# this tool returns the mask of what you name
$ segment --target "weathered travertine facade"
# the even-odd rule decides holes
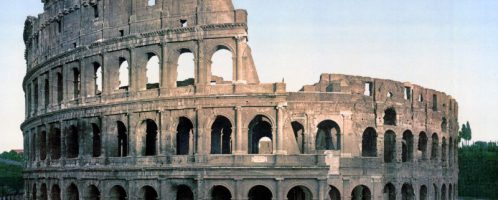
[[[22,126],[25,148],[29,158],[25,174],[27,199],[231,199],[244,200],[287,199],[291,200],[338,199],[455,199],[457,191],[457,158],[458,106],[455,100],[446,94],[412,84],[372,78],[322,73],[318,84],[306,86],[299,92],[287,92],[285,83],[260,84],[247,41],[247,14],[245,10],[236,10],[230,0],[43,0],[45,11],[37,17],[28,17],[25,26],[27,72],[23,85],[26,96],[26,119]],[[211,74],[211,57],[217,50],[229,50],[233,56],[233,80],[226,80]],[[187,53],[194,54],[195,79],[177,80],[178,57]],[[158,82],[151,82],[147,64],[155,59],[159,62]]]

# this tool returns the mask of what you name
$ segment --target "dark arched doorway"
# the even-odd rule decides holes
[[[312,194],[308,188],[303,186],[297,186],[295,187],[294,187],[288,192],[287,197],[288,200],[312,200]]]
[[[212,188],[211,195],[212,200],[231,200],[232,198],[231,192],[225,187],[223,186],[215,186]]]
[[[272,200],[273,195],[272,194],[272,193],[268,188],[264,186],[259,185],[250,189],[249,193],[248,194],[248,200]]]
[[[273,147],[272,143],[273,139],[272,134],[272,126],[270,121],[266,116],[258,115],[251,121],[249,125],[248,144],[249,154],[273,154]]]
[[[371,192],[369,188],[363,185],[359,185],[354,188],[351,194],[352,198],[352,200],[371,200]]]
[[[231,140],[232,132],[232,125],[230,121],[225,117],[221,116],[217,116],[216,119],[212,125],[211,130],[211,154],[231,154],[232,150],[232,138]]]
[[[176,200],[193,200],[194,198],[194,196],[192,191],[189,186],[183,185],[181,185],[177,187],[177,189]]]

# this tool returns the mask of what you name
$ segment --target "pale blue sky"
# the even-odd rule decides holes
[[[460,123],[470,120],[473,130],[475,140],[498,140],[498,133],[494,126],[498,121],[498,14],[498,0],[409,0],[405,1],[383,0],[234,0],[236,7],[247,9],[249,13],[249,21],[250,41],[260,78],[264,82],[280,82],[284,77],[290,91],[297,91],[302,85],[316,83],[321,73],[341,73],[407,81],[448,93],[457,99],[460,105]],[[42,11],[41,0],[19,0],[4,4],[0,17],[0,36],[2,43],[0,47],[0,83],[3,87],[0,91],[0,119],[3,128],[0,143],[0,151],[16,148],[22,148],[22,134],[19,127],[24,118],[24,99],[21,84],[25,71],[23,55],[22,31],[26,15],[35,15]]]

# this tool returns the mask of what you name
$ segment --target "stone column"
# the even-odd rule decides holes
[[[277,128],[276,135],[277,133],[276,142],[276,154],[285,154],[287,153],[284,148],[284,140],[285,140],[283,128],[284,119],[283,118],[283,109],[285,109],[284,105],[279,105],[276,107],[277,113]]]
[[[235,54],[236,58],[235,64],[236,63],[234,71],[235,76],[234,77],[234,81],[238,82],[242,81],[242,75],[243,77],[242,69],[243,71],[242,50],[241,45],[243,37],[239,36],[237,36],[235,37],[236,45],[236,50]]]
[[[274,197],[271,199],[278,200],[283,200],[285,196],[285,194],[283,194],[283,184],[284,178],[276,178],[275,180],[277,181],[276,192],[276,198]]]
[[[232,153],[237,154],[244,154],[242,147],[243,143],[243,134],[242,129],[243,131],[242,124],[242,107],[238,106],[234,108],[235,112],[235,118],[236,122],[235,127],[235,146],[235,151]]]
[[[326,191],[327,185],[327,179],[325,178],[319,178],[318,181],[318,200],[323,200],[327,199],[327,189]]]

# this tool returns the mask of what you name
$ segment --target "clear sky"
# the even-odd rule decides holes
[[[249,13],[250,42],[261,81],[266,82],[280,82],[284,77],[290,91],[297,91],[303,85],[317,82],[321,73],[341,73],[391,79],[401,81],[408,81],[426,87],[446,92],[456,98],[460,107],[460,123],[470,120],[474,140],[489,140],[498,141],[498,132],[494,125],[498,122],[498,0],[409,0],[405,1],[383,0],[234,0],[235,7],[247,9]],[[25,17],[42,11],[41,0],[17,0],[4,4],[0,16],[0,86],[0,121],[2,128],[0,135],[0,151],[22,148],[22,134],[19,127],[24,118],[24,98],[21,84],[25,72],[24,47],[22,40],[22,33]]]

